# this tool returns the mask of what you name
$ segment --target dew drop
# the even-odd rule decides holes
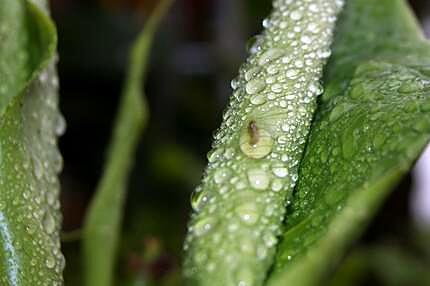
[[[296,79],[299,73],[298,70],[294,69],[290,69],[286,71],[286,74],[287,78],[292,79]]]
[[[63,136],[66,130],[66,126],[67,128],[66,122],[64,118],[60,113],[57,117],[57,120],[55,126],[55,134],[58,136]]]
[[[256,67],[252,68],[245,72],[244,76],[246,81],[250,81],[252,79],[261,72],[261,68],[259,67]]]
[[[210,151],[207,156],[209,162],[212,163],[213,163],[219,160],[222,156],[224,152],[224,149],[222,148],[217,148]]]
[[[307,35],[303,35],[301,38],[301,42],[304,44],[308,44],[312,43],[312,39],[308,36]]]
[[[248,171],[248,179],[252,188],[259,190],[264,190],[268,188],[270,182],[270,178],[266,171],[265,171],[261,169],[252,169]]]
[[[260,159],[266,156],[271,153],[273,145],[273,140],[269,133],[265,130],[257,127],[258,126],[251,126],[256,123],[251,122],[242,130],[239,141],[241,151],[248,157],[255,159]]]
[[[194,211],[198,212],[201,208],[207,201],[208,200],[207,197],[203,191],[199,188],[197,188],[191,195],[191,205]]]
[[[262,40],[262,37],[258,35],[252,37],[247,41],[246,45],[247,49],[248,50],[250,54],[254,54],[258,52],[260,49],[260,44]]]
[[[46,258],[46,259],[45,263],[47,267],[47,268],[51,269],[55,267],[56,263],[54,256],[50,255]]]
[[[210,217],[204,217],[206,218],[201,218],[201,219],[194,223],[193,227],[194,233],[198,236],[200,236],[205,234],[210,231],[213,226],[214,222],[214,220]]]
[[[50,213],[51,212],[46,212],[43,221],[43,226],[46,233],[51,234],[55,231],[56,225],[55,221],[53,217]]]
[[[255,224],[258,220],[259,216],[258,208],[256,204],[252,202],[248,202],[250,203],[245,203],[241,205],[236,208],[236,212],[244,223],[251,225]]]
[[[259,65],[264,65],[281,57],[284,53],[282,50],[278,49],[269,49],[263,53],[260,57],[259,62],[258,60]]]
[[[295,10],[291,12],[290,17],[291,19],[296,21],[301,19],[303,15],[302,14],[300,11],[296,10]]]
[[[254,94],[261,91],[265,88],[266,84],[264,80],[260,79],[255,79],[250,81],[246,84],[245,89],[248,94]]]
[[[239,82],[238,78],[233,78],[235,79],[232,79],[230,83],[231,87],[233,90],[237,90],[237,89],[239,86]]]
[[[325,59],[330,57],[331,55],[331,50],[329,49],[323,49],[325,50],[320,50],[317,52],[317,56],[321,59]]]
[[[275,84],[271,86],[271,91],[273,91],[275,93],[281,93],[283,89],[281,85],[279,84]]]
[[[274,175],[280,178],[283,178],[287,176],[288,174],[288,169],[285,167],[275,167],[271,170],[273,170]]]
[[[254,105],[260,105],[265,103],[266,101],[266,97],[262,94],[259,94],[255,95],[250,98],[250,102]]]
[[[283,187],[283,185],[282,180],[278,179],[274,179],[272,183],[271,188],[274,192],[276,192],[280,191]]]
[[[269,28],[271,25],[270,19],[267,18],[263,20],[262,25],[264,28]]]
[[[225,168],[221,168],[216,171],[214,175],[214,179],[215,183],[220,184],[224,182],[229,178],[231,174],[230,170]]]

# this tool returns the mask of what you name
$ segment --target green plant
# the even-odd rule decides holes
[[[56,145],[56,139],[64,130],[64,122],[57,108],[57,92],[58,80],[54,69],[56,40],[55,28],[45,13],[44,1],[13,1],[3,1],[0,7],[0,36],[1,40],[0,59],[1,96],[0,103],[0,143],[1,147],[0,178],[0,238],[2,251],[0,253],[0,280],[2,285],[39,285],[43,283],[57,285],[61,283],[64,260],[60,250],[59,232],[60,228],[60,219],[58,195],[59,189],[57,174],[61,170],[62,160]]]
[[[316,105],[317,98],[322,92],[320,82],[323,66],[330,53],[330,46],[336,17],[343,1],[275,1],[272,15],[264,21],[265,30],[261,36],[257,36],[250,50],[250,57],[240,70],[239,77],[231,82],[234,92],[221,127],[216,135],[212,150],[208,157],[209,162],[202,184],[193,195],[192,202],[194,213],[185,245],[187,256],[185,271],[191,283],[209,285],[260,285],[264,280],[268,269],[271,265],[285,212],[298,176],[298,168]]]
[[[274,0],[273,13],[263,22],[264,32],[251,42],[249,58],[240,70],[238,78],[232,81],[233,95],[215,139],[202,183],[191,196],[193,211],[185,244],[184,272],[187,283],[195,285],[297,285],[347,285],[362,272],[371,269],[389,282],[428,283],[425,267],[414,257],[395,247],[374,247],[353,252],[331,280],[330,276],[351,244],[360,234],[399,180],[410,168],[430,138],[430,45],[423,38],[404,0],[347,0],[337,22],[343,0]],[[57,138],[65,131],[65,122],[58,110],[58,80],[55,67],[57,41],[55,27],[48,15],[45,0],[3,0],[0,10],[0,285],[62,285],[65,260],[60,250],[59,172],[62,168],[62,159],[57,148]],[[106,286],[118,284],[114,269],[118,248],[127,180],[141,133],[146,125],[149,111],[142,93],[149,51],[156,30],[172,1],[160,1],[131,50],[128,74],[122,95],[104,171],[81,232],[83,279],[85,285]],[[391,276],[379,264],[388,264],[402,272]],[[148,256],[156,256],[160,246],[154,243],[149,246]],[[408,265],[412,265],[415,271],[407,272]]]

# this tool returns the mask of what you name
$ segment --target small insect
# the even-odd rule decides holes
[[[258,142],[260,138],[259,137],[259,131],[256,122],[253,120],[251,120],[248,125],[248,132],[250,140],[249,141],[250,145],[256,145]]]

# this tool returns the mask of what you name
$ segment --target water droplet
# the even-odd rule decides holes
[[[324,91],[324,90],[323,86],[319,83],[312,83],[309,85],[309,89],[313,94],[317,95],[321,95]]]
[[[286,71],[286,74],[287,78],[292,79],[296,79],[299,73],[299,71],[295,69],[290,69]]]
[[[312,41],[311,37],[307,36],[308,35],[303,35],[301,38],[301,42],[304,44],[310,44]]]
[[[46,262],[46,266],[50,269],[54,268],[56,264],[56,260],[55,260],[54,256],[50,255],[46,258],[45,264]]]
[[[201,235],[205,234],[210,231],[213,226],[214,222],[214,219],[210,217],[206,217],[202,218],[193,224],[193,228],[194,232],[197,236],[201,236]]]
[[[283,185],[282,180],[278,179],[274,179],[276,180],[273,180],[271,187],[274,192],[276,192],[280,191],[283,187]]]
[[[248,94],[254,94],[261,91],[265,88],[266,84],[264,80],[260,79],[255,79],[250,81],[246,84],[245,89]]]
[[[264,190],[268,188],[270,182],[270,178],[266,171],[265,171],[261,169],[252,169],[248,171],[248,179],[252,188],[259,190]]]
[[[301,14],[303,13],[298,10],[295,10],[291,12],[290,17],[291,19],[296,21],[301,19],[303,15]]]
[[[270,233],[266,233],[263,237],[263,239],[267,247],[272,247],[277,243],[277,239],[274,235]]]
[[[317,52],[317,56],[321,59],[325,59],[330,57],[331,55],[331,50],[329,49],[322,49],[324,50],[320,50]]]
[[[274,174],[278,177],[283,178],[287,176],[288,174],[288,169],[286,167],[280,166],[282,167],[275,167],[272,169]]]
[[[273,49],[269,49],[263,53],[260,57],[259,62],[258,60],[259,65],[264,65],[279,58],[284,54],[283,50],[279,49],[277,49],[271,48]]]
[[[191,205],[194,211],[198,212],[207,201],[208,199],[204,192],[200,189],[202,188],[197,188],[191,195]]]
[[[254,105],[260,105],[265,103],[266,101],[266,97],[262,94],[259,94],[255,95],[250,98],[250,102]]]
[[[260,44],[262,40],[262,37],[258,35],[252,37],[247,41],[246,46],[246,47],[250,54],[254,54],[258,52],[260,49]]]
[[[239,86],[239,82],[238,78],[233,78],[235,79],[232,79],[230,83],[231,87],[233,90],[237,90],[237,89]]]
[[[51,212],[46,212],[43,221],[43,226],[46,233],[51,234],[55,231],[56,227],[56,225],[55,221],[53,217],[50,213]]]
[[[271,25],[270,19],[267,18],[263,20],[262,25],[264,28],[269,28]]]
[[[208,153],[207,157],[209,162],[212,163],[216,162],[217,161],[222,157],[224,150],[223,148],[215,148],[217,149],[213,149]]]
[[[220,184],[224,182],[229,178],[231,174],[230,170],[225,168],[221,168],[216,171],[214,175],[214,179],[215,183]]]
[[[40,161],[36,158],[34,158],[33,163],[33,168],[34,166],[33,172],[34,170],[34,176],[35,174],[36,178],[40,180],[42,177],[44,173],[44,170],[42,165]]]
[[[247,156],[254,159],[260,159],[266,156],[271,153],[273,144],[273,140],[269,133],[265,130],[258,127],[255,122],[251,121],[248,125],[244,127],[241,133],[239,141],[241,151]]]
[[[258,208],[256,204],[252,202],[248,202],[250,203],[245,203],[240,205],[236,208],[236,212],[244,223],[249,224],[251,225],[256,223],[258,221],[259,215]]]
[[[245,72],[244,77],[245,75],[245,80],[248,81],[249,81],[255,77],[260,73],[262,69],[259,67],[256,67],[252,68]]]
[[[275,84],[271,86],[271,90],[275,93],[281,93],[283,89],[281,85],[279,84]]]
[[[57,119],[55,126],[55,134],[58,136],[63,136],[66,130],[66,126],[67,128],[66,122],[64,118],[61,114],[58,114]]]

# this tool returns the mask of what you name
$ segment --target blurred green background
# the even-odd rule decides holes
[[[130,184],[117,269],[119,285],[179,285],[182,241],[186,231],[186,223],[190,212],[189,196],[201,177],[214,130],[220,125],[221,115],[230,94],[229,82],[235,75],[246,54],[246,40],[261,30],[261,21],[270,12],[270,0],[177,0],[158,33],[152,52],[146,87],[151,113],[149,125],[142,138]],[[60,144],[64,159],[62,202],[65,234],[79,229],[87,206],[101,174],[106,146],[108,142],[126,68],[128,49],[158,0],[53,0],[51,4],[53,16],[58,26],[60,59],[59,70],[61,81],[61,108],[68,122],[68,129]],[[412,182],[409,175],[399,186],[384,206],[363,237],[350,252],[329,283],[333,285],[429,285],[430,255],[429,237],[423,227],[418,227],[411,215],[410,198]],[[63,244],[67,262],[66,271],[66,285],[80,285],[79,242],[69,241]],[[430,37],[430,3],[426,0],[410,2]]]

